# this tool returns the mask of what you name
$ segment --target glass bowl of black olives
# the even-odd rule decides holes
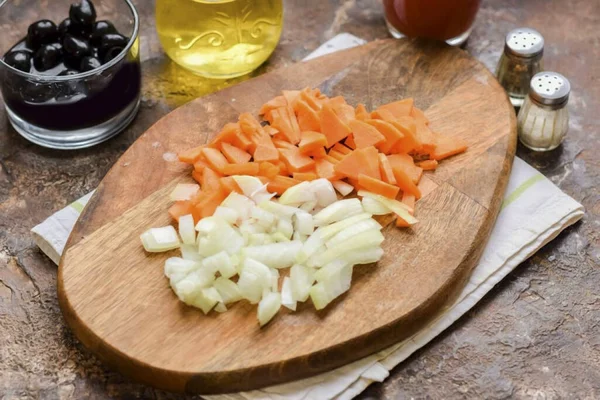
[[[141,86],[141,74],[139,56],[139,19],[137,11],[130,0],[40,0],[0,0],[0,88],[8,118],[16,131],[27,139],[42,146],[59,149],[75,149],[88,147],[106,140],[122,131],[134,118],[139,107]]]

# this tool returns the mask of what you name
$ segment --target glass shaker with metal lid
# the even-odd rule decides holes
[[[505,42],[504,51],[497,66],[496,75],[500,83],[507,92],[513,106],[520,107],[528,93],[530,81],[534,75],[542,70],[542,61],[544,46],[544,39],[538,31],[530,28],[519,28],[511,31],[506,35]]]

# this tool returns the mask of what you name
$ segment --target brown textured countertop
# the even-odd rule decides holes
[[[509,0],[484,1],[466,49],[492,69],[501,53],[505,33],[517,26],[536,27],[546,38],[545,68],[566,74],[572,84],[570,133],[562,147],[548,154],[535,154],[520,147],[517,153],[586,207],[586,216],[516,269],[461,320],[396,369],[384,383],[371,386],[360,398],[406,399],[411,398],[473,398],[600,399],[600,157],[600,29],[600,0]],[[143,98],[140,114],[129,129],[113,140],[84,151],[62,152],[40,148],[22,139],[9,125],[0,101],[0,399],[136,398],[171,399],[182,397],[136,384],[105,368],[76,341],[64,324],[56,299],[56,266],[35,247],[28,229],[80,196],[93,189],[126,148],[153,123],[174,108],[194,98],[240,80],[215,83],[192,76],[166,60],[153,31],[153,2],[136,0],[142,18]],[[256,74],[299,61],[326,40],[345,31],[369,40],[387,37],[379,0],[288,0],[286,4],[284,33],[276,53]]]

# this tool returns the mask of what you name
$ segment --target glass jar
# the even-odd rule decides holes
[[[35,62],[38,52],[25,38],[32,23],[42,20],[51,20],[57,25],[68,18],[72,0],[53,0],[50,5],[47,0],[6,0],[0,3],[0,55],[7,56],[9,52],[16,50],[30,54],[33,62],[29,72],[15,68],[4,56],[0,61],[0,87],[9,121],[18,133],[30,141],[45,147],[60,149],[74,149],[88,147],[108,139],[123,130],[134,118],[138,109],[141,89],[141,74],[139,58],[139,20],[137,12],[130,0],[96,0],[94,4],[98,20],[109,20],[123,37],[123,46],[110,47],[109,54],[98,55],[99,48],[91,47],[87,56],[103,61],[83,73],[76,70],[81,64],[79,60],[68,62],[66,56],[60,56],[62,61],[50,70],[38,73]],[[60,32],[55,39],[57,44],[62,45],[67,34],[75,36],[73,31]],[[91,33],[83,30],[77,38],[92,43]]]
[[[529,95],[525,99],[518,115],[518,133],[521,144],[535,151],[549,151],[558,147],[564,139],[568,131],[569,119],[569,114],[567,106],[570,92],[570,83],[563,75],[553,72],[540,72],[531,79]]]
[[[411,37],[423,37],[444,40],[450,45],[459,46],[467,40],[480,5],[480,0],[383,0],[386,24],[391,35],[397,38],[406,36]]]
[[[174,62],[195,73],[205,77],[222,79],[231,78],[247,74],[259,67],[271,54],[277,46],[281,33],[283,21],[283,9],[282,0],[156,0],[156,25],[160,41],[166,53]]]

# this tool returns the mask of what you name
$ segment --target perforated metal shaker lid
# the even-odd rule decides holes
[[[512,30],[508,33],[505,39],[505,52],[515,56],[527,58],[538,57],[543,54],[544,46],[544,37],[537,31],[530,28],[520,28]]]
[[[531,99],[543,105],[556,106],[561,106],[567,103],[570,92],[570,83],[567,78],[560,74],[555,72],[543,71],[533,76],[530,82],[530,88],[529,95]]]

